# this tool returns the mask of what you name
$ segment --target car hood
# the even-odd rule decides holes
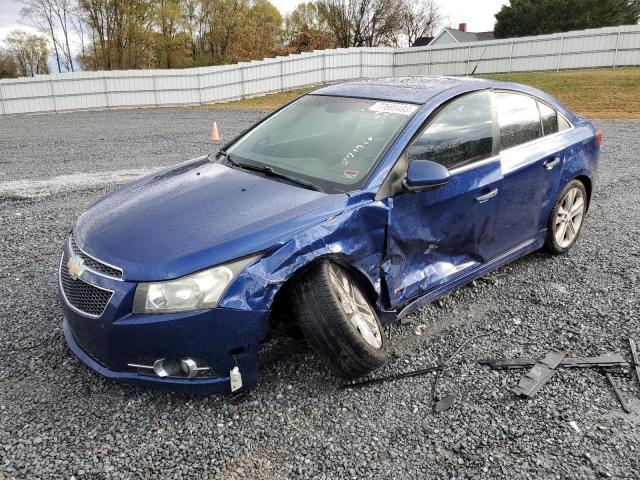
[[[102,198],[81,215],[74,230],[74,237],[79,246],[87,253],[103,261],[123,269],[125,280],[134,281],[161,280],[175,278],[221,263],[258,252],[286,239],[295,232],[323,221],[341,212],[345,207],[348,198],[347,194],[327,194],[302,188],[214,163],[203,157],[142,178]]]

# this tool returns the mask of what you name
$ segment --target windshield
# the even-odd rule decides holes
[[[291,104],[264,121],[233,144],[227,151],[232,161],[251,165],[271,167],[274,171],[312,182],[324,191],[333,192],[344,192],[354,190],[362,186],[372,168],[386,148],[418,107],[411,104],[341,97],[307,95]]]

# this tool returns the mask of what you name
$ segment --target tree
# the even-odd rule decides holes
[[[33,24],[43,35],[47,36],[54,49],[54,54],[59,72],[62,72],[63,67],[68,71],[74,71],[72,54],[69,41],[69,28],[75,4],[72,0],[17,0],[23,4],[22,15],[29,18]]]
[[[398,44],[398,39],[402,29],[402,20],[403,0],[318,0],[317,4],[320,17],[326,23],[334,36],[339,47],[354,47],[393,46]]]
[[[442,19],[437,5],[431,0],[423,0],[419,1],[405,0],[402,15],[402,22],[403,32],[406,37],[409,46],[413,45],[418,38],[426,36],[434,36],[435,32],[439,27]]]
[[[154,14],[154,25],[159,32],[157,63],[168,69],[183,65],[187,52],[188,39],[187,35],[184,31],[184,24],[181,10],[179,0],[156,0],[157,3]]]
[[[14,58],[10,52],[4,49],[0,48],[0,79],[5,78],[17,78],[17,66]]]
[[[193,65],[199,65],[202,63],[206,40],[206,25],[205,6],[203,0],[182,0],[182,16],[184,28],[188,38],[191,60]]]
[[[569,31],[637,23],[640,18],[640,0],[511,0],[509,4],[504,6],[496,15],[495,34],[497,38],[503,38],[545,34]]]
[[[242,26],[238,31],[238,36],[231,50],[232,57],[237,61],[244,61],[264,58],[273,55],[275,48],[278,44],[282,35],[282,28],[283,20],[277,8],[267,0],[255,0],[246,13],[246,20],[242,22]]]
[[[79,58],[85,69],[102,69],[106,70],[152,68],[157,66],[157,61],[154,55],[155,35],[153,28],[155,16],[155,6],[150,0],[79,0],[80,16],[86,22],[91,38],[91,45],[86,55]]]
[[[205,6],[207,31],[207,41],[211,59],[213,64],[219,64],[230,63],[235,60],[230,55],[232,45],[236,41],[242,29],[243,23],[246,19],[249,8],[249,4],[247,0],[206,0]]]
[[[301,3],[285,18],[285,26],[283,32],[283,39],[286,44],[286,53],[296,53],[318,49],[335,48],[336,42],[327,23],[320,16],[317,4],[312,2]]]
[[[19,76],[32,76],[49,73],[47,62],[48,58],[48,50],[47,39],[41,35],[32,34],[19,30],[15,30],[10,32],[5,41],[17,64]]]

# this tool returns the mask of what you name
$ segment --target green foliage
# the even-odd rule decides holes
[[[496,16],[495,34],[497,38],[504,38],[546,34],[569,31],[637,23],[640,16],[640,0],[511,0],[510,4],[503,6]]]
[[[7,78],[17,78],[17,66],[14,58],[9,51],[0,48],[0,79]]]

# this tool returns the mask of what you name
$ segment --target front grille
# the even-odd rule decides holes
[[[76,309],[93,317],[98,317],[102,315],[112,295],[112,292],[87,283],[79,279],[73,279],[69,274],[67,264],[63,261],[60,267],[60,279],[63,292],[68,303]]]
[[[81,258],[85,267],[97,273],[119,279],[122,279],[122,270],[104,263],[90,256],[81,250],[72,235],[70,239],[70,245],[71,249],[75,255]]]
[[[88,355],[103,366],[107,367],[107,354],[102,348],[93,341],[84,335],[82,328],[76,328],[73,321],[69,320],[69,324],[73,337],[80,348]]]

